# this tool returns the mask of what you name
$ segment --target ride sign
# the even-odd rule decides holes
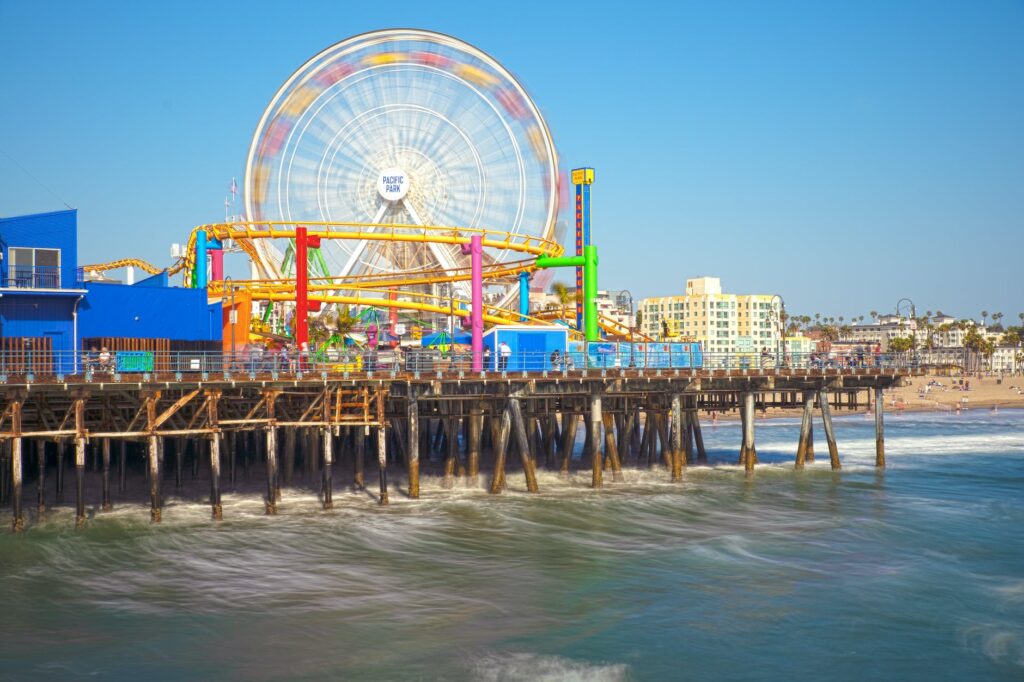
[[[409,190],[409,178],[403,170],[396,168],[389,168],[382,171],[378,178],[377,188],[379,193],[382,198],[388,201],[398,201],[404,198],[407,194]]]

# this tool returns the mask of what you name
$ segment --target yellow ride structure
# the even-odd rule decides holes
[[[472,236],[480,236],[485,250],[512,252],[521,255],[520,259],[484,262],[483,282],[506,282],[518,277],[521,272],[534,272],[537,257],[560,257],[565,249],[554,240],[492,229],[402,224],[303,222],[309,236],[327,240],[356,240],[454,245],[469,244]],[[431,285],[470,281],[470,268],[440,269],[415,270],[399,274],[365,274],[340,277],[309,279],[309,301],[324,303],[423,312],[460,317],[469,317],[469,301],[455,296],[439,296],[414,289]],[[195,245],[197,233],[204,231],[208,240],[233,241],[262,274],[268,272],[256,244],[260,240],[294,240],[297,223],[273,222],[236,222],[200,225],[192,230],[184,256],[167,268],[168,274],[182,273],[189,283],[195,264]],[[274,302],[295,302],[296,284],[294,279],[265,277],[258,279],[207,282],[207,290],[210,297],[225,298],[233,291],[246,293],[253,301]],[[483,309],[486,324],[550,324],[555,318],[549,310],[525,317],[517,310],[488,305]],[[163,270],[141,259],[129,258],[83,267],[90,272],[102,272],[125,267],[135,267],[155,275]],[[600,322],[603,329],[615,338],[628,339],[629,329],[604,316]],[[648,340],[644,335],[635,334],[636,340]],[[558,319],[569,319],[561,314]]]

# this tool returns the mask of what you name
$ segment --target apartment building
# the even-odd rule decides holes
[[[707,353],[759,353],[764,349],[776,354],[780,338],[780,299],[770,294],[730,294],[722,292],[720,279],[716,277],[699,277],[687,280],[684,295],[648,298],[640,300],[639,309],[642,314],[642,330],[650,336],[700,341]]]

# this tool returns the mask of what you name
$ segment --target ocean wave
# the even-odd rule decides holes
[[[1024,633],[1018,624],[1006,622],[987,622],[961,627],[958,632],[961,645],[971,651],[979,652],[988,659],[996,663],[1024,667]]]
[[[624,664],[603,664],[587,663],[560,656],[518,652],[520,653],[487,653],[476,656],[469,666],[469,671],[473,679],[482,682],[556,682],[617,682],[629,679],[629,667]]]

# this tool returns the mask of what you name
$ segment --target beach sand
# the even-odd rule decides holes
[[[1024,376],[1003,376],[1001,383],[998,376],[987,376],[980,379],[976,376],[964,377],[969,390],[961,390],[961,377],[926,375],[908,379],[906,386],[885,391],[886,412],[901,411],[955,411],[958,405],[963,410],[1010,408],[1024,408]],[[802,414],[800,409],[771,409],[764,412],[757,410],[757,418],[798,417]],[[739,419],[738,411],[718,415],[719,420],[727,421]],[[833,407],[835,414],[850,414],[850,409]],[[868,411],[868,405],[861,403],[855,412],[863,413]],[[710,415],[701,414],[702,423],[711,419]],[[931,382],[936,382],[925,393],[923,388]],[[859,399],[863,401],[865,396],[862,391]]]

